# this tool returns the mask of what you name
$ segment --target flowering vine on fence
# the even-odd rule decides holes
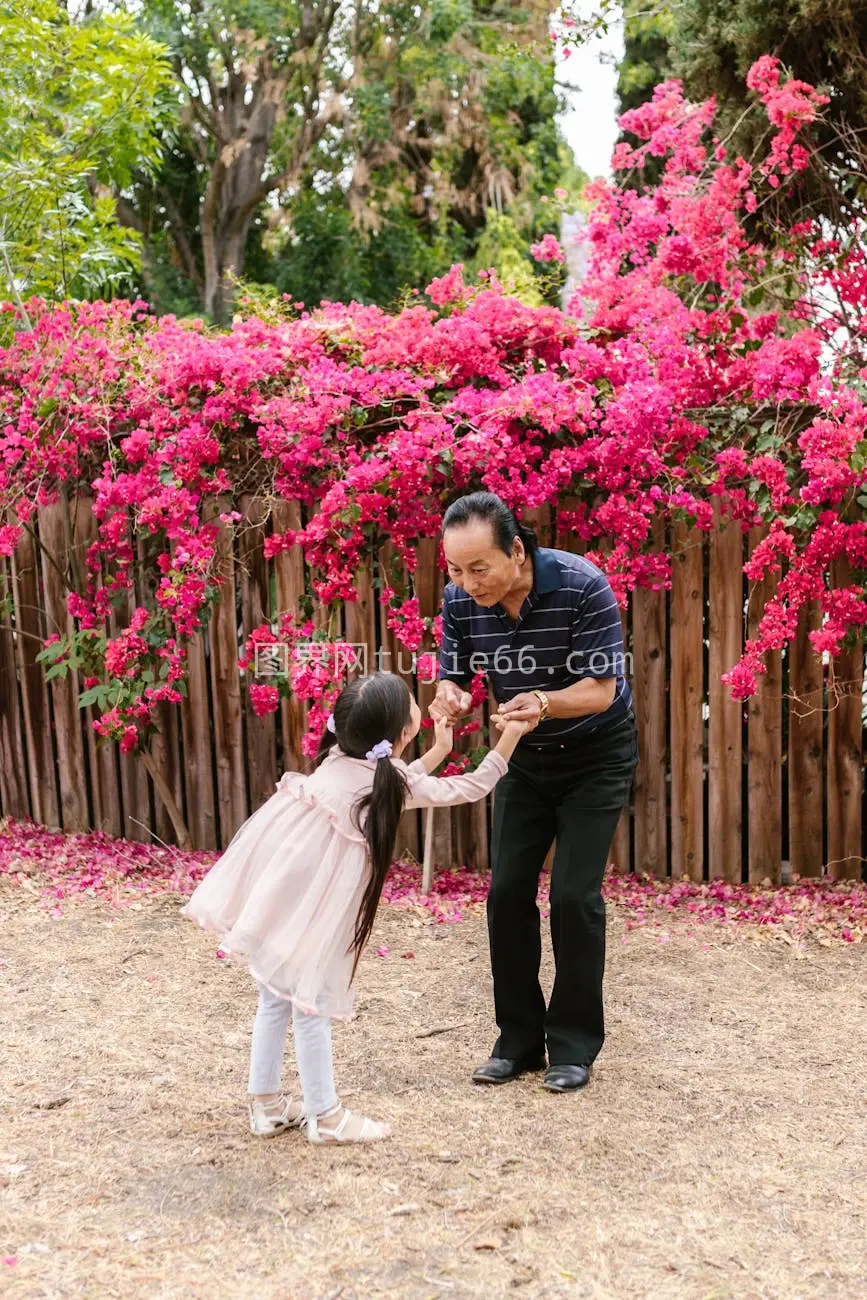
[[[859,342],[866,329],[864,256],[804,221],[783,228],[771,217],[773,196],[796,188],[809,156],[809,128],[826,99],[765,56],[747,79],[769,121],[768,152],[754,163],[734,156],[714,131],[714,103],[688,104],[677,81],[658,86],[651,101],[621,118],[629,137],[615,152],[616,180],[591,186],[589,272],[568,312],[518,302],[489,273],[470,286],[456,266],[396,314],[357,304],[325,304],[314,313],[286,304],[218,333],[199,322],[153,317],[140,301],[29,307],[33,331],[13,330],[14,307],[6,306],[7,341],[0,354],[0,552],[11,553],[39,504],[91,491],[99,527],[81,579],[68,596],[75,635],[55,638],[44,652],[53,673],[79,668],[99,732],[128,750],[146,750],[158,704],[184,694],[184,643],[206,620],[220,587],[219,534],[238,525],[241,493],[300,502],[302,524],[267,536],[267,555],[300,545],[314,575],[312,596],[328,609],[355,597],[356,572],[389,541],[393,558],[377,589],[398,640],[411,651],[433,645],[437,620],[422,616],[413,583],[418,539],[436,536],[443,507],[454,495],[485,485],[520,509],[555,505],[559,524],[583,538],[622,601],[635,585],[661,587],[669,581],[670,557],[652,550],[654,521],[684,520],[705,531],[715,526],[714,504],[736,526],[768,525],[767,536],[746,567],[750,578],[784,569],[758,631],[726,678],[736,698],[753,692],[765,652],[787,644],[805,601],[818,600],[826,618],[812,639],[817,652],[837,653],[846,634],[865,623],[864,380]],[[244,655],[272,640],[291,648],[286,679],[250,687],[255,709],[267,713],[288,689],[311,702],[311,746],[323,725],[337,681],[297,656],[298,641],[311,635],[312,603],[253,633]],[[151,586],[124,631],[109,635],[110,610],[133,589],[135,556],[144,544]],[[850,585],[833,588],[830,565],[843,557],[855,572]],[[533,251],[543,264],[563,254],[548,235]],[[803,411],[799,429],[781,417],[795,403]],[[205,515],[205,503],[217,499],[221,513]],[[657,180],[641,184],[650,161]]]

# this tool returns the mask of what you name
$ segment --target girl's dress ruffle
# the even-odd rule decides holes
[[[351,944],[367,873],[367,848],[363,835],[353,824],[348,806],[330,801],[326,792],[309,788],[312,779],[299,773],[285,773],[271,799],[245,823],[182,910],[185,915],[218,936],[221,948],[232,958],[243,962],[257,981],[306,1012],[344,1021],[354,1018],[354,998],[350,983],[353,959]]]
[[[196,917],[192,917],[202,930],[216,934],[220,940],[218,947],[219,954],[233,963],[244,966],[255,981],[266,988],[273,994],[289,1002],[304,1014],[317,1015],[324,1014],[314,1006],[301,1000],[296,996],[274,987],[257,972],[250,963],[249,954],[237,950],[233,951],[226,946],[226,936]],[[328,1018],[348,1024],[356,1018],[356,1013],[353,1011],[347,1014],[341,1015],[334,1013]],[[190,915],[186,907],[181,910],[186,915]]]
[[[355,925],[368,876],[368,850],[362,832],[352,819],[352,807],[372,789],[376,764],[334,751],[311,776],[291,772],[284,774],[271,798],[245,823],[182,910],[184,914],[219,936],[222,949],[244,961],[256,979],[306,1012],[337,1019],[351,1019],[355,1007],[351,982]],[[504,759],[491,752],[474,771],[443,779],[428,776],[421,760],[408,765],[396,760],[407,780],[407,808],[442,807],[483,798],[508,768]]]

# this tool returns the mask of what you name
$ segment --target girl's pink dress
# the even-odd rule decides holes
[[[351,818],[352,803],[372,787],[375,763],[350,757],[335,748],[313,774],[284,773],[273,796],[244,824],[181,911],[221,937],[221,947],[233,956],[244,958],[256,980],[305,1011],[336,1019],[351,1019],[354,1010],[350,980],[353,958],[350,947],[368,870],[367,845]],[[458,804],[482,799],[508,769],[506,761],[491,751],[473,773],[441,778],[427,775],[419,759],[409,765],[392,758],[408,779],[407,809]]]

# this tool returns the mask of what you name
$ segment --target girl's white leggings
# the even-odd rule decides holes
[[[302,1012],[289,1001],[274,994],[259,984],[259,1001],[253,1027],[248,1088],[249,1094],[260,1095],[280,1093],[283,1059],[289,1020],[292,1019],[297,1067],[300,1079],[306,1114],[321,1115],[338,1105],[338,1100],[334,1085],[330,1019]]]

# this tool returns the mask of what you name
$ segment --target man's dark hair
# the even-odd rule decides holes
[[[448,528],[464,526],[474,519],[490,522],[496,544],[509,556],[512,552],[513,541],[516,537],[520,538],[527,553],[531,554],[538,549],[538,541],[532,528],[519,522],[513,510],[496,494],[488,492],[476,492],[459,498],[450,505],[444,515],[442,528],[443,534]]]

